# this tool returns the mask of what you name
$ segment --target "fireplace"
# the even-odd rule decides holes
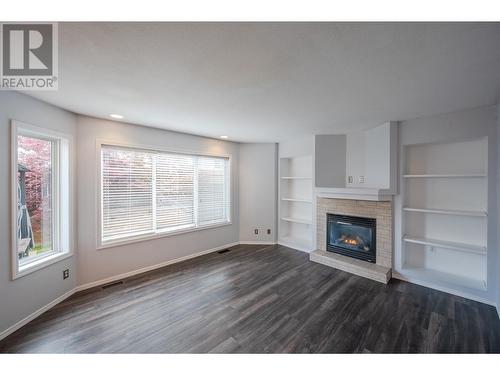
[[[327,213],[327,243],[326,250],[332,252],[374,263],[376,263],[376,219],[372,218],[359,217],[343,215],[338,215]]]

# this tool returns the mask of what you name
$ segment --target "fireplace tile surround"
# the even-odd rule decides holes
[[[317,197],[317,205],[316,232],[318,249],[311,254],[311,260],[362,276],[386,283],[387,283],[391,276],[392,260],[392,201],[373,201],[346,199],[329,198]],[[333,214],[354,216],[372,218],[376,218],[376,264],[369,263],[364,261],[332,253],[326,251],[327,233],[327,213]]]

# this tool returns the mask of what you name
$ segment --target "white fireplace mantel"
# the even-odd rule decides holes
[[[322,198],[345,199],[357,200],[378,201],[392,201],[392,198],[395,193],[389,189],[371,188],[316,188],[316,196]]]

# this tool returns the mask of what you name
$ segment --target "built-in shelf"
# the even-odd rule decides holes
[[[471,253],[482,255],[487,255],[487,248],[484,246],[480,246],[455,242],[438,240],[434,239],[414,237],[406,235],[402,238],[404,242],[417,244],[431,246],[448,249]]]
[[[313,240],[312,226],[313,208],[312,206],[313,198],[312,192],[313,186],[312,176],[313,172],[313,160],[312,155],[302,153],[297,155],[288,155],[285,157],[280,157],[279,166],[279,209],[278,242],[282,245],[303,251],[311,251]],[[310,147],[310,139],[304,140],[303,149]],[[293,153],[295,145],[288,150]]]
[[[454,274],[443,272],[437,270],[424,268],[410,267],[406,267],[402,269],[401,275],[411,281],[423,281],[427,283],[440,284],[449,287],[464,287],[477,290],[486,290],[487,286],[485,280],[470,278]]]
[[[281,220],[291,222],[303,224],[310,225],[312,224],[312,220],[305,218],[287,217],[282,217]]]
[[[311,203],[312,203],[312,201],[311,199],[301,198],[281,198],[282,201],[298,202]]]
[[[406,174],[402,176],[405,178],[484,178],[488,176],[485,174]]]
[[[488,215],[487,173],[488,167],[488,142],[485,138],[457,142],[410,144],[404,146],[403,155],[404,171],[402,182],[402,191],[401,253],[396,265],[396,272],[409,281],[460,295],[467,295],[479,297],[486,288],[488,253],[487,237]]]
[[[404,207],[403,210],[407,212],[415,212],[435,214],[450,215],[462,216],[483,217],[487,216],[487,211],[479,211],[461,210],[439,209],[420,208],[408,207]]]
[[[310,240],[307,239],[290,236],[284,236],[279,239],[279,243],[285,246],[291,247],[302,251],[310,251],[312,245]]]

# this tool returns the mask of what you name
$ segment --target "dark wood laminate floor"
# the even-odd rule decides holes
[[[387,286],[309,261],[307,254],[280,246],[258,246],[240,245],[223,254],[214,253],[124,280],[123,284],[104,289],[96,288],[75,294],[0,342],[0,352],[57,353],[97,353],[108,352],[142,353],[146,352],[163,353],[181,352],[264,353],[270,352],[317,353],[484,352],[500,352],[500,322],[494,307],[394,279]]]

